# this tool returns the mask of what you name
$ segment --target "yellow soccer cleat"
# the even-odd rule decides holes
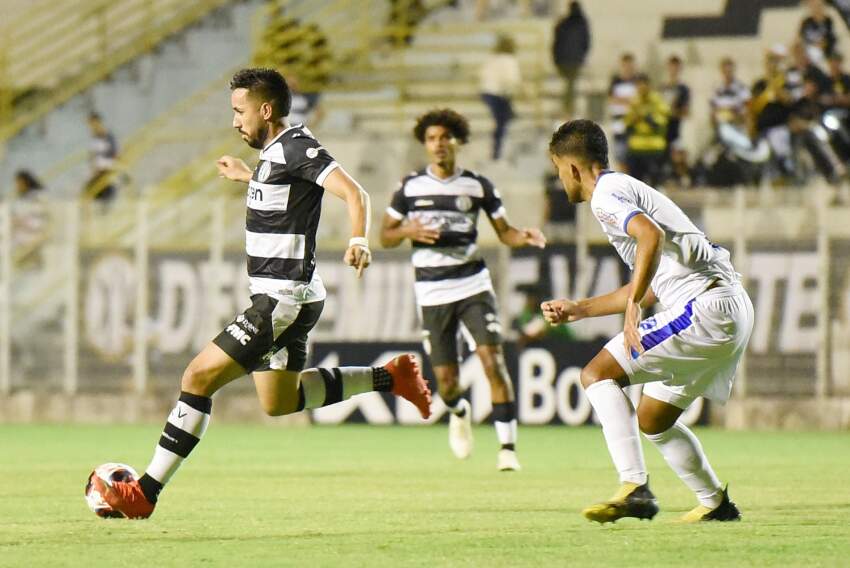
[[[741,520],[741,514],[735,503],[728,498],[728,485],[723,491],[723,499],[720,505],[713,509],[700,504],[680,518],[678,522],[685,523],[694,523],[708,521],[737,521]]]
[[[632,517],[640,519],[652,519],[659,511],[656,498],[649,489],[648,481],[642,485],[627,482],[622,484],[618,491],[609,501],[588,507],[581,513],[589,520],[601,523],[612,522],[625,517]]]

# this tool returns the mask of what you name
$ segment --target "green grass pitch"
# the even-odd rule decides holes
[[[682,527],[673,521],[694,504],[691,494],[668,469],[653,446],[644,444],[653,487],[663,511],[651,522],[630,519],[599,527],[582,519],[580,508],[611,495],[617,485],[599,428],[521,428],[518,449],[525,470],[516,474],[495,471],[495,435],[489,426],[476,429],[477,450],[467,462],[458,462],[449,454],[444,426],[413,428],[360,426],[287,428],[217,425],[214,421],[206,437],[163,493],[156,515],[147,521],[101,520],[89,511],[83,499],[84,480],[95,464],[119,460],[143,469],[159,434],[158,426],[0,426],[0,566],[647,566],[850,566],[850,439],[846,433],[757,433],[702,430],[698,432],[721,479],[731,482],[731,494],[744,513],[743,522]]]

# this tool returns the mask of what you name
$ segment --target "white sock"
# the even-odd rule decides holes
[[[303,404],[299,404],[298,410],[319,408],[345,400],[358,394],[375,391],[390,391],[392,385],[391,378],[388,372],[382,367],[341,367],[329,369],[308,369],[299,373],[300,384],[299,389]]]
[[[452,414],[460,416],[464,416],[466,411],[466,406],[462,397],[458,396],[455,400],[444,400],[445,405],[446,403],[447,408]]]
[[[154,455],[140,482],[147,497],[154,503],[162,486],[167,483],[193,449],[205,432],[209,423],[211,408],[211,399],[186,392],[182,392],[176,405],[169,415],[167,421],[155,450]]]
[[[498,442],[503,446],[508,444],[515,445],[517,440],[517,420],[514,419],[508,422],[495,421],[494,426],[496,431]]]
[[[621,483],[628,482],[644,485],[647,479],[646,469],[638,432],[637,418],[633,406],[623,391],[615,381],[610,379],[594,383],[584,390],[601,423],[605,439]]]
[[[683,424],[677,421],[670,429],[659,434],[645,435],[659,450],[670,467],[691,490],[695,492],[701,504],[712,509],[719,506],[723,498],[721,484],[710,465],[699,441],[692,431]]]

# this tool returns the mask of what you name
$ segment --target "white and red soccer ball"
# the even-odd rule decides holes
[[[88,478],[85,489],[85,498],[89,507],[94,513],[103,518],[124,518],[125,515],[111,507],[97,489],[92,482],[95,476],[102,480],[106,485],[111,487],[114,482],[128,482],[138,479],[138,475],[134,468],[128,465],[119,463],[105,463],[95,468]]]

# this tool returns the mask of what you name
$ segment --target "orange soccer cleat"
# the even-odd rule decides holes
[[[432,400],[431,392],[418,364],[412,354],[402,354],[383,366],[393,379],[392,393],[409,401],[416,406],[423,418],[427,419],[431,413],[430,407]]]
[[[128,482],[114,481],[108,484],[97,476],[93,476],[91,482],[112,510],[130,519],[144,519],[150,517],[154,510],[155,505],[149,502],[143,493],[138,481],[134,479]]]

